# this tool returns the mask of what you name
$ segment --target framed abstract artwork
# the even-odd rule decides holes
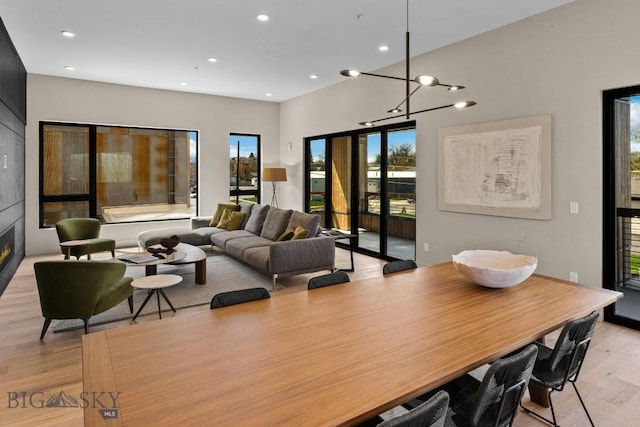
[[[546,220],[551,219],[551,115],[534,116],[438,129],[438,206],[439,210],[479,214]]]

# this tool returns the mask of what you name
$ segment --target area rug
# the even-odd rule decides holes
[[[215,294],[226,291],[256,287],[263,287],[272,291],[272,283],[271,279],[234,259],[215,249],[203,248],[207,254],[207,276],[205,285],[195,284],[195,264],[179,265],[158,265],[157,274],[178,274],[183,278],[182,283],[163,289],[176,310],[199,305],[209,304]],[[126,300],[118,305],[98,315],[92,317],[89,321],[90,326],[103,324],[133,317]],[[56,320],[54,332],[62,332],[85,327],[82,320],[71,319],[67,320]],[[151,314],[157,315],[157,300],[155,294],[141,312],[140,316]],[[139,309],[147,295],[147,290],[136,290],[133,295],[134,301],[134,313]],[[145,273],[144,267],[138,266],[127,266],[126,275],[135,278],[143,277]],[[162,297],[160,298],[162,312],[172,311]]]

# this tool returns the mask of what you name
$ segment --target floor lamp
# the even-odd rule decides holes
[[[263,168],[262,181],[271,181],[273,186],[273,192],[272,196],[271,205],[278,207],[276,190],[278,182],[287,182],[286,172],[286,168]]]

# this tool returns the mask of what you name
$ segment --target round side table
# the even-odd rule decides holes
[[[158,274],[156,275],[146,276],[132,281],[131,286],[137,289],[148,289],[148,295],[134,316],[132,320],[136,320],[136,319],[151,297],[155,293],[157,297],[158,313],[160,320],[162,317],[161,312],[160,297],[161,295],[173,311],[173,312],[177,312],[163,290],[163,288],[169,287],[177,284],[182,281],[182,277],[174,274]]]
[[[87,240],[70,240],[60,243],[60,246],[66,250],[65,260],[70,259],[71,255],[71,249],[75,247],[85,247],[86,254],[88,260],[91,260],[90,249],[90,240],[86,239]]]

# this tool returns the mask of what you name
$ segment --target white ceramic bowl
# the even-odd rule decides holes
[[[538,259],[533,256],[518,254],[513,254],[507,251],[485,250],[465,250],[456,255],[453,255],[453,263],[456,269],[464,276],[475,283],[486,287],[497,288],[503,288],[513,286],[520,283],[529,277],[536,270]]]

